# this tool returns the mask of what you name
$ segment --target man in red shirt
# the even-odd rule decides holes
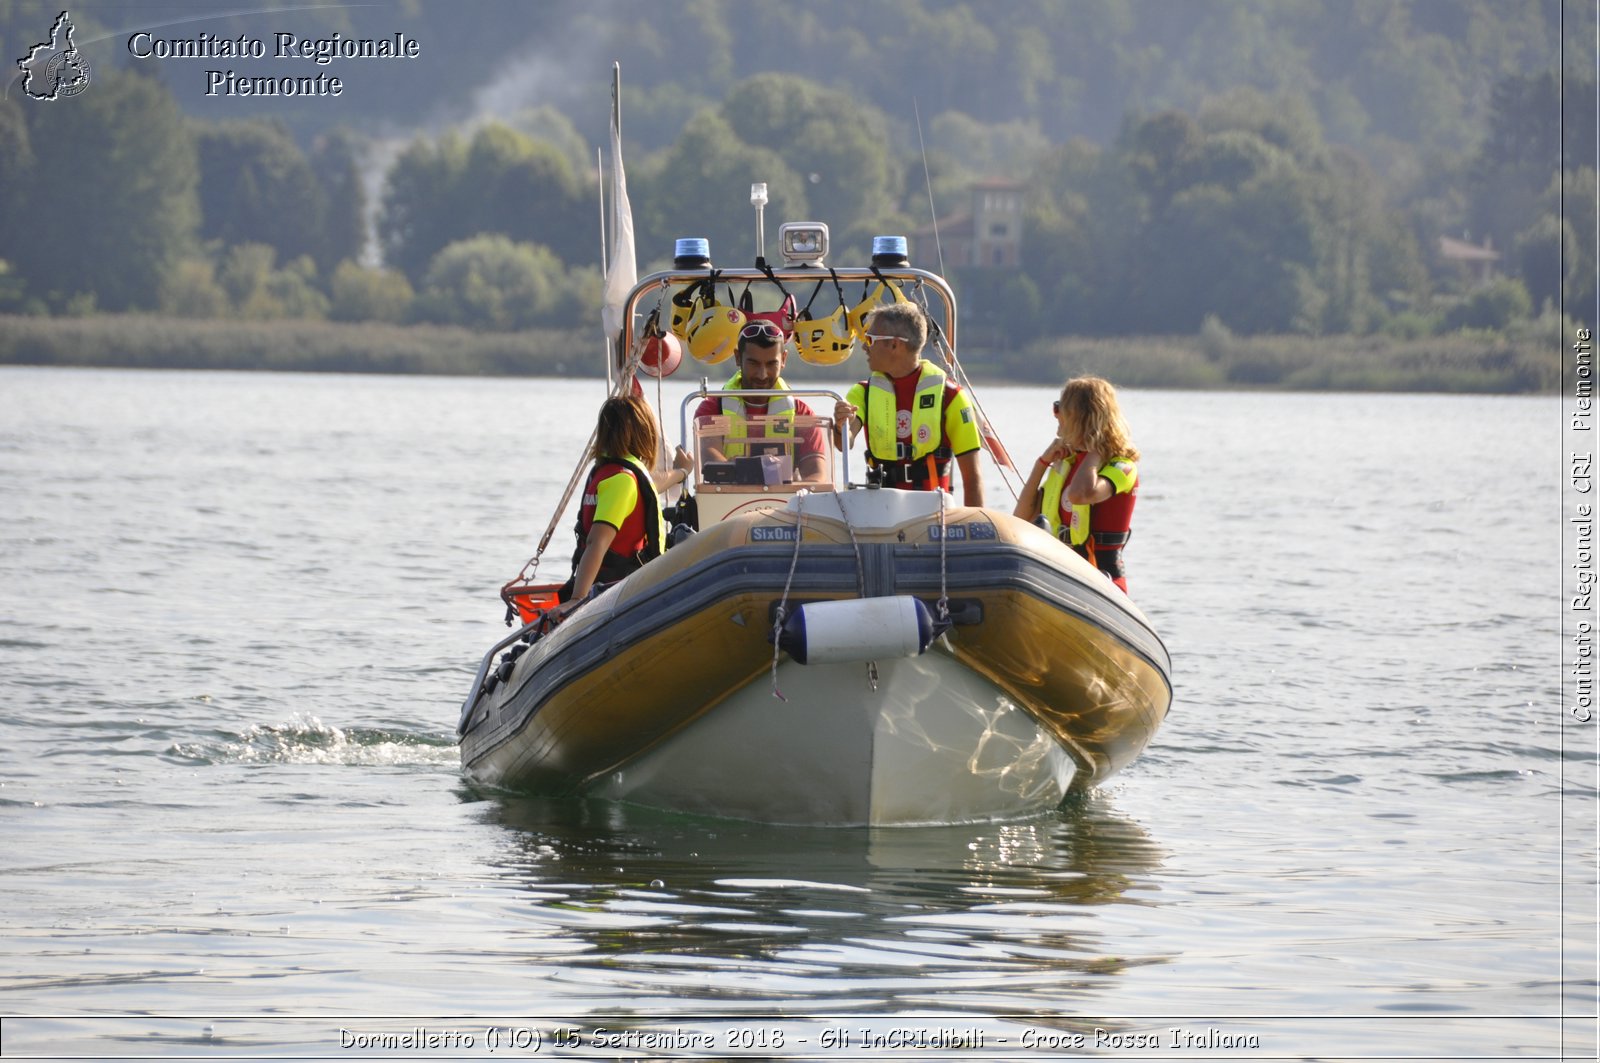
[[[730,428],[747,428],[750,437],[775,440],[766,447],[751,442],[750,451],[787,449],[788,444],[794,444],[796,478],[804,480],[825,480],[828,476],[828,453],[821,427],[795,429],[792,419],[785,425],[769,421],[751,424],[749,418],[763,416],[813,416],[812,411],[803,400],[786,397],[759,397],[715,396],[703,400],[694,413],[696,420],[721,414],[730,417]],[[756,319],[745,326],[738,339],[735,354],[738,370],[725,386],[725,390],[788,390],[788,386],[781,376],[787,357],[784,332],[771,322]],[[707,438],[703,443],[705,460],[719,461],[746,454],[746,443],[726,443],[720,438]]]

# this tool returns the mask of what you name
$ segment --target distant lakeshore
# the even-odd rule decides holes
[[[1071,337],[1037,341],[1020,350],[998,351],[965,345],[960,352],[967,373],[979,382],[1050,385],[1082,372],[1103,375],[1120,386],[1149,388],[1380,391],[1523,394],[1556,393],[1560,385],[1563,326],[1553,314],[1515,333],[1462,332],[1409,340],[1385,336],[1243,337],[1226,334],[1101,338]],[[100,314],[83,317],[0,316],[0,365],[412,374],[470,376],[602,376],[601,340],[596,329],[483,332],[445,326],[331,322],[202,320],[135,314]],[[855,370],[811,367],[791,358],[786,375],[795,380],[833,379]],[[724,367],[712,366],[697,374],[691,362],[678,372],[722,378]]]

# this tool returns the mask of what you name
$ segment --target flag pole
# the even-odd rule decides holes
[[[602,317],[608,352],[625,330],[630,313],[629,298],[637,281],[637,272],[632,215],[626,185],[621,146],[620,91],[620,63],[613,63],[613,97],[610,122],[611,170],[611,217],[610,250],[605,279]],[[608,358],[608,382],[610,378],[610,362]]]
[[[596,147],[597,161],[596,165],[600,240],[600,257],[603,285],[609,275],[608,262],[606,204],[606,192],[603,162],[603,148]],[[613,356],[610,336],[603,336],[608,396],[613,389],[613,377],[612,370]]]

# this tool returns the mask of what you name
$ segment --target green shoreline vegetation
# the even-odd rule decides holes
[[[1562,340],[1573,327],[1551,312],[1501,331],[1469,330],[1411,339],[1386,336],[1235,336],[1212,321],[1195,336],[1044,339],[1010,352],[968,348],[960,352],[968,374],[981,383],[1053,385],[1076,373],[1096,373],[1129,388],[1555,393],[1560,385]],[[484,332],[453,326],[307,321],[246,322],[189,319],[141,314],[99,314],[74,319],[0,314],[0,365],[490,376],[601,376],[601,340],[596,329],[533,329],[511,332]],[[839,369],[811,367],[791,358],[791,378],[807,381],[841,376]],[[686,359],[678,375],[722,381],[724,367],[701,367]]]
[[[487,375],[602,375],[602,208],[603,93],[586,86],[568,44],[591,39],[628,71],[628,185],[640,272],[663,269],[679,236],[708,239],[718,267],[737,268],[756,253],[748,193],[763,186],[767,232],[783,221],[826,221],[833,263],[865,263],[875,235],[906,236],[912,261],[942,274],[960,302],[960,359],[975,380],[1046,385],[1086,371],[1135,387],[1538,393],[1557,389],[1565,347],[1597,303],[1595,74],[1580,61],[1595,19],[1533,0],[1415,0],[1353,7],[1345,0],[1178,5],[1136,0],[1030,6],[1027,18],[998,21],[973,0],[912,0],[892,5],[697,3],[682,18],[602,0],[552,14],[515,0],[482,0],[500,52],[520,68],[571,71],[574,83],[521,104],[505,100],[444,127],[418,128],[438,88],[415,70],[374,91],[386,67],[361,68],[364,91],[339,110],[203,99],[201,83],[117,53],[122,0],[85,0],[70,13],[79,41],[98,41],[92,87],[59,104],[15,94],[0,101],[0,363]],[[495,62],[444,4],[307,10],[307,31],[376,37],[403,30],[439,72]],[[869,298],[869,287],[823,283],[788,291],[816,319]],[[0,40],[32,41],[51,24],[39,8],[0,2]],[[235,12],[207,27],[221,39],[261,35],[260,13]],[[789,377],[817,382],[841,375],[790,361]],[[804,52],[767,54],[773,41],[808,41]],[[696,78],[681,77],[684,55],[696,56]],[[686,364],[683,375],[726,376]]]

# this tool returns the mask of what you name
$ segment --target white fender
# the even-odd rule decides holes
[[[799,664],[858,662],[920,655],[928,648],[936,634],[932,616],[921,601],[909,595],[811,603],[800,606],[785,620],[778,645]]]

